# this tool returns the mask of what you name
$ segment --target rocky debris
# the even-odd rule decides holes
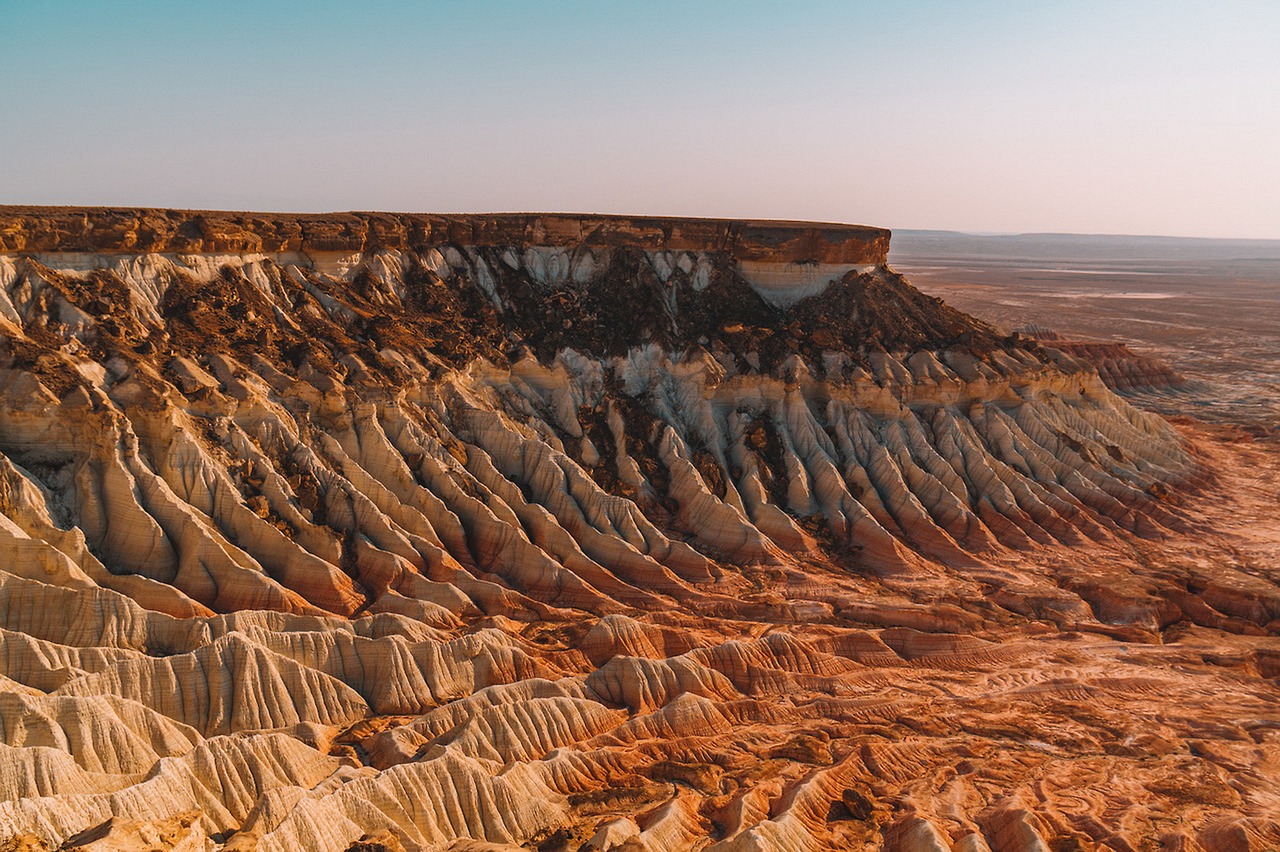
[[[200,822],[201,811],[195,810],[167,819],[152,821],[136,821],[113,817],[101,824],[65,841],[61,848],[73,852],[150,852],[157,849],[178,852],[198,852],[208,848],[209,840]]]
[[[1277,577],[1258,561],[1274,501],[1226,478],[1225,453],[1267,462],[1263,442],[1192,444],[1171,424],[1116,397],[1088,363],[1020,336],[1006,337],[920,293],[882,264],[887,232],[843,226],[560,216],[276,215],[0,209],[0,488],[0,842],[12,848],[419,849],[1138,848],[1149,839],[1183,847],[1261,849],[1276,842]],[[1206,511],[1231,505],[1230,523]]]

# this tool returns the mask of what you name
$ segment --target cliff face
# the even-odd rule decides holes
[[[1108,642],[1088,642],[1077,630],[1151,640],[1175,622],[1239,634],[1265,633],[1280,610],[1275,585],[1224,567],[1169,570],[1153,555],[1196,524],[1188,509],[1205,482],[1195,456],[1167,422],[1126,405],[1085,365],[1010,338],[920,293],[884,265],[888,232],[853,226],[589,216],[283,215],[3,208],[0,219],[0,673],[11,688],[0,734],[20,771],[0,776],[0,834],[33,832],[59,843],[114,816],[117,840],[146,829],[237,848],[343,848],[369,834],[432,850],[467,839],[558,848],[859,848],[885,843],[1003,843],[1002,837],[1069,839],[1073,798],[1023,798],[1068,778],[1052,765],[1022,771],[992,717],[1024,705],[1027,743],[1056,736],[1035,689],[1078,689],[1117,715],[1073,724],[1072,754],[1142,725],[1121,712],[1129,694]],[[1204,735],[1192,688],[1171,674],[1185,657],[1153,651],[1152,664],[1186,717],[1159,730],[1169,743]],[[1244,686],[1204,662],[1204,675],[1244,711],[1272,693],[1256,676],[1273,658],[1240,645],[1255,671]],[[1210,779],[1218,803],[1187,818],[1206,838],[1229,813],[1265,814],[1264,804]],[[977,767],[971,782],[943,778],[961,740]],[[1141,776],[1156,785],[1182,765],[1173,745]],[[1140,837],[1157,809],[1125,823]],[[931,729],[911,725],[928,704]],[[1026,675],[1000,679],[1012,659]]]

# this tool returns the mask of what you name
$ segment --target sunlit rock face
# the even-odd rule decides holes
[[[1016,330],[1040,342],[1067,370],[1078,369],[1086,365],[1095,369],[1107,387],[1131,398],[1147,392],[1176,391],[1188,381],[1161,359],[1137,353],[1123,343],[1073,340],[1064,340],[1055,332],[1041,326],[1029,326]]]
[[[116,848],[345,849],[360,841],[392,848],[690,849],[1026,849],[1159,839],[1171,848],[1262,848],[1275,837],[1277,745],[1271,719],[1280,654],[1270,639],[1280,601],[1273,581],[1215,554],[1196,503],[1216,491],[1202,454],[1166,422],[1115,397],[1088,362],[994,330],[922,294],[885,265],[888,231],[843,225],[579,216],[285,215],[0,208],[0,799],[0,837]]]

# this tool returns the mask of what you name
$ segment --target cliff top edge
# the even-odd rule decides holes
[[[885,263],[891,231],[863,225],[800,221],[570,213],[466,213],[460,214],[368,212],[290,213],[215,211],[121,207],[72,207],[0,205],[0,252],[209,253],[319,251],[359,252],[383,249],[410,249],[452,243],[465,245],[583,247],[630,247],[651,250],[726,251],[739,259],[801,263]]]

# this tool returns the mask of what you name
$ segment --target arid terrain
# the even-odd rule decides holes
[[[886,229],[832,224],[563,215],[289,214],[0,207],[0,850],[808,850],[1256,852],[1280,847],[1280,442],[1276,440],[1274,265],[1211,256],[1198,267],[1124,269],[1161,276],[1116,295],[1115,282],[1070,259],[971,257],[917,235],[900,257]]]
[[[984,237],[945,232],[895,231],[891,263],[922,289],[960,309],[1011,329],[1032,325],[1044,326],[1068,338],[1120,343],[1169,363],[1187,380],[1174,394],[1151,394],[1143,402],[1166,411],[1214,421],[1280,424],[1280,241],[1057,235]]]

